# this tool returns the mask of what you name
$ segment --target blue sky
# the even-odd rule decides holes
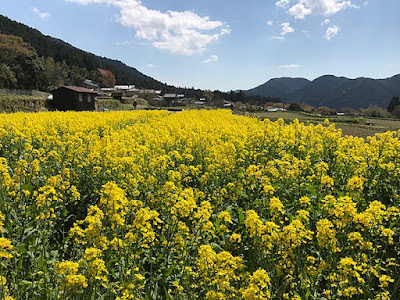
[[[160,81],[182,86],[223,91],[252,88],[276,77],[303,77],[311,80],[325,74],[354,78],[359,77],[385,78],[400,73],[400,0],[229,0],[58,0],[1,0],[0,14],[39,30],[44,34],[59,38],[77,47],[95,54],[119,60]]]

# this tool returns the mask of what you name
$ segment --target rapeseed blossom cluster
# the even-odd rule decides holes
[[[388,132],[365,139],[343,135],[333,124],[303,124],[296,120],[289,124],[234,115],[228,111],[187,111],[180,113],[134,111],[105,113],[74,112],[0,115],[0,299],[341,299],[400,299],[400,272],[400,132]]]

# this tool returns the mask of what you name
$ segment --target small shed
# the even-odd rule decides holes
[[[122,91],[115,91],[111,93],[112,98],[117,100],[122,101],[122,99],[124,92]]]
[[[66,111],[66,110],[87,111],[92,111],[96,110],[96,106],[95,97],[97,94],[97,92],[87,88],[72,86],[63,86],[53,91],[52,90],[54,107],[59,110]]]

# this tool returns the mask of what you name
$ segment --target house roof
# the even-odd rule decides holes
[[[175,98],[176,96],[176,94],[166,94],[165,93],[164,98]]]
[[[119,90],[128,90],[132,88],[135,88],[135,85],[115,85],[114,89]]]
[[[100,86],[98,84],[94,83],[91,81],[85,81],[82,83],[88,86],[97,88]]]
[[[63,86],[60,88],[64,88],[75,91],[75,92],[84,93],[88,93],[97,94],[97,92],[93,91],[93,90],[81,87],[71,86]]]

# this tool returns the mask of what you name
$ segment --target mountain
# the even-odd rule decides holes
[[[268,95],[269,97],[273,97],[286,98],[296,91],[301,89],[307,85],[310,81],[306,79],[302,78],[291,78],[285,77],[283,78],[278,78],[272,79],[265,83],[255,88],[246,91],[247,94],[254,95]]]
[[[380,80],[382,83],[394,91],[396,95],[400,95],[400,74],[398,74],[390,78]]]
[[[68,66],[74,66],[86,69],[90,71],[97,70],[97,68],[107,69],[113,72],[115,76],[117,84],[134,84],[142,88],[149,88],[164,89],[166,85],[140,72],[136,69],[128,66],[120,61],[98,56],[75,47],[59,39],[44,35],[39,31],[0,15],[0,33],[18,36],[31,45],[37,52],[40,57],[51,57],[57,62],[65,61]]]
[[[359,78],[351,79],[344,77],[338,77],[331,75],[325,75],[310,81],[300,78],[278,78],[272,79],[260,86],[246,91],[247,94],[265,96],[279,97],[285,102],[300,102],[309,104],[316,107],[323,106],[338,109],[345,107],[350,107],[356,109],[365,108],[371,105],[375,105],[383,107],[387,107],[390,100],[394,95],[400,95],[400,73],[390,78],[384,79]]]

